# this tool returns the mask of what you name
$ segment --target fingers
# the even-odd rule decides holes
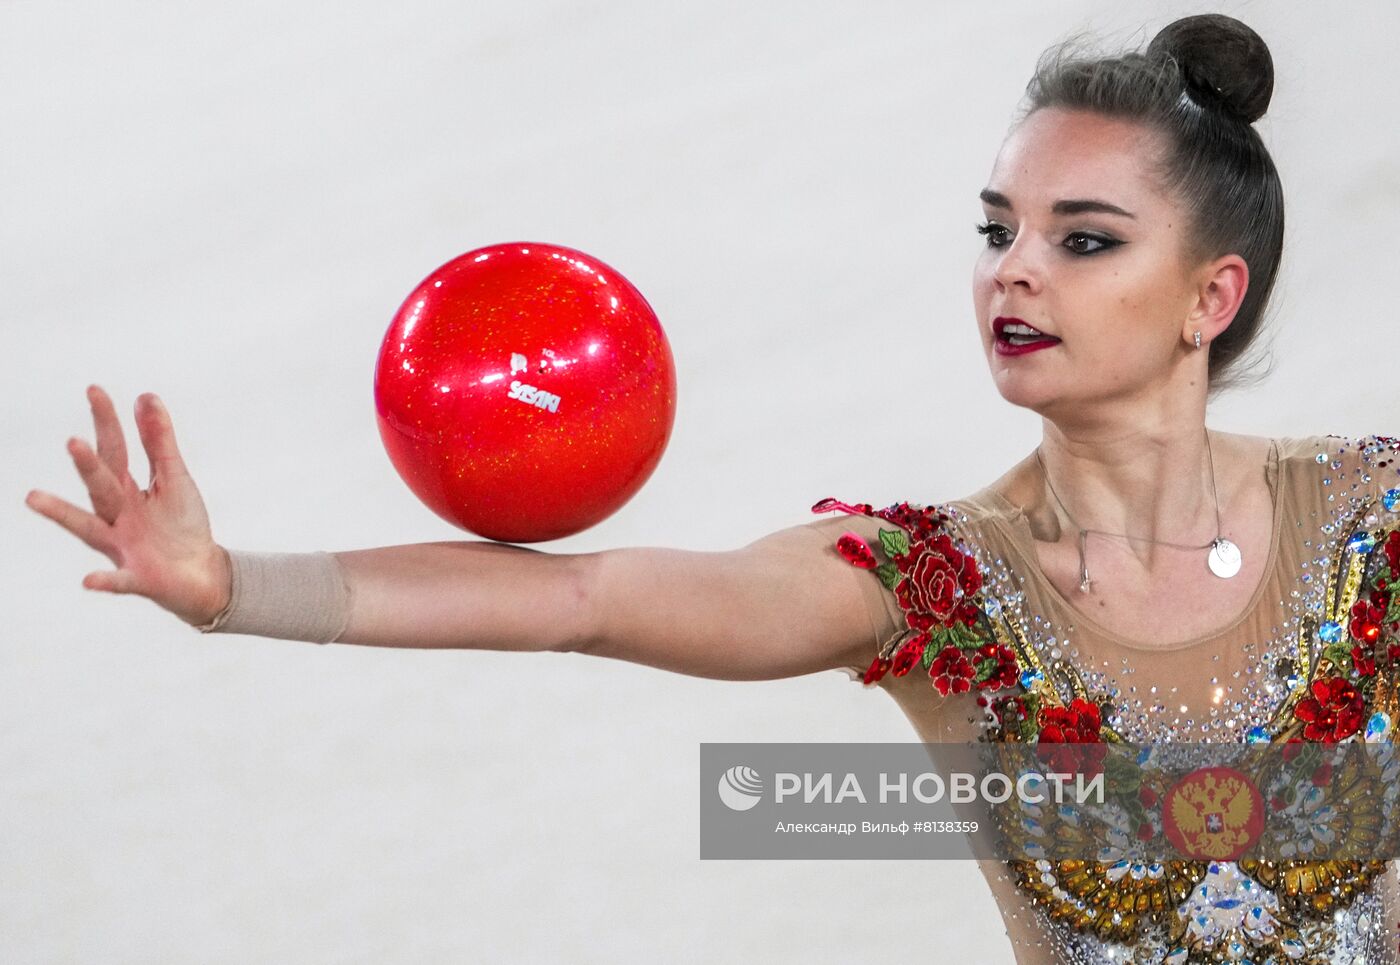
[[[152,481],[158,476],[168,479],[188,474],[176,443],[172,421],[168,412],[154,393],[145,393],[137,398],[136,413],[138,430],[150,464]]]
[[[122,480],[128,473],[128,455],[123,433],[112,401],[105,391],[96,385],[90,385],[87,390],[87,396],[90,403],[95,426],[97,443],[97,454],[109,468],[117,480]]]
[[[103,520],[56,496],[39,490],[33,490],[26,496],[26,504],[40,514],[52,520],[81,540],[91,548],[108,554],[111,548],[107,536],[107,525]]]
[[[114,524],[124,502],[124,495],[120,484],[109,466],[82,440],[71,437],[68,442],[68,450],[88,490],[94,510],[99,517],[108,524]]]
[[[112,571],[97,571],[87,574],[81,582],[84,588],[115,593],[137,593],[134,577],[128,570],[114,570]]]

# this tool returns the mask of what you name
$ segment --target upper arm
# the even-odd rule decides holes
[[[853,517],[824,519],[779,530],[732,551],[713,552],[644,547],[599,552],[591,594],[595,635],[581,651],[702,677],[736,680],[776,679],[843,667],[866,668],[879,646],[900,631],[900,612],[893,596],[872,571],[854,567],[839,555],[834,545],[842,532],[853,531],[878,546],[879,520]]]
[[[826,548],[824,554],[837,561],[846,575],[844,582],[849,583],[844,594],[849,598],[851,594],[849,587],[853,586],[860,599],[860,612],[865,616],[865,636],[850,658],[841,665],[864,673],[871,662],[892,640],[907,630],[905,616],[893,592],[884,584],[873,570],[855,566],[840,556],[834,547],[843,533],[852,532],[859,536],[873,549],[882,546],[878,530],[892,528],[890,524],[880,519],[864,516],[844,515],[825,519],[793,528],[821,538]],[[853,604],[847,605],[854,612]]]

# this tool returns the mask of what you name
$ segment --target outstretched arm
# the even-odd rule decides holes
[[[324,554],[285,554],[280,564],[347,592],[321,594],[320,600],[341,598],[345,611],[336,642],[397,647],[579,652],[716,679],[772,679],[846,666],[862,667],[869,658],[871,630],[861,586],[817,523],[780,530],[737,550],[718,552],[645,547],[576,554],[549,553],[487,541],[434,542]],[[198,627],[228,608],[236,565],[213,539],[202,500],[180,456],[169,414],[151,394],[137,399],[137,424],[151,464],[151,483],[142,491],[128,472],[125,445],[111,400],[95,385],[88,390],[98,436],[96,452],[76,438],[68,446],[93,502],[92,513],[36,489],[26,503],[110,558],[118,569],[89,574],[82,584],[89,589],[143,595]],[[277,605],[291,611],[307,601],[287,592],[296,582],[275,581]],[[233,601],[234,606],[269,606],[266,598]]]
[[[777,532],[733,551],[694,551],[657,547],[630,547],[583,554],[549,553],[482,540],[405,545],[336,553],[352,597],[348,622],[336,642],[389,646],[575,652],[629,661],[691,675],[721,679],[773,679],[868,661],[870,631],[860,593],[846,565],[830,549],[830,540],[804,524]]]
[[[737,680],[772,679],[800,675],[849,665],[863,669],[871,658],[871,627],[857,579],[875,580],[872,574],[854,570],[833,551],[831,538],[816,524],[803,524],[774,532],[742,548],[724,552],[699,552],[660,548],[630,548],[601,552],[594,567],[591,623],[595,630],[581,651],[703,677]]]

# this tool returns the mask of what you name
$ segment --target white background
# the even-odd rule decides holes
[[[915,740],[895,704],[834,672],[773,683],[715,682],[575,655],[327,647],[241,636],[202,636],[144,600],[83,591],[81,577],[109,562],[22,505],[30,487],[82,498],[64,439],[93,434],[82,389],[96,381],[115,396],[143,485],[147,471],[130,416],[135,395],[153,389],[163,397],[224,545],[291,552],[464,538],[419,504],[388,464],[374,425],[370,377],[380,337],[401,300],[429,271],[461,252],[493,242],[534,239],[582,248],[624,273],[657,309],[678,362],[678,413],[668,453],[642,493],[594,530],[537,548],[569,553],[630,544],[725,550],[802,521],[816,499],[938,501],[964,495],[994,478],[1039,440],[1039,420],[996,396],[976,339],[969,287],[981,188],[1039,51],[1077,27],[1132,44],[1200,4],[1124,2],[875,3],[409,2],[374,7],[305,2],[67,4],[0,2],[0,320],[5,338],[0,573],[0,960],[33,962],[652,961],[909,962],[1009,955],[997,913],[973,865],[926,862],[699,862],[699,742]],[[1214,428],[1274,435],[1400,431],[1394,308],[1400,203],[1393,3],[1219,5],[1262,33],[1276,57],[1276,99],[1261,127],[1288,189],[1288,246],[1273,308],[1277,369],[1269,380],[1213,406]]]

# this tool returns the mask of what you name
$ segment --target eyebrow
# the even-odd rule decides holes
[[[1052,204],[1052,212],[1056,215],[1095,212],[1119,215],[1135,219],[1136,215],[1118,206],[1098,199],[1061,199]],[[989,205],[1011,211],[1013,207],[1009,198],[999,192],[985,187],[979,194],[980,200]]]

